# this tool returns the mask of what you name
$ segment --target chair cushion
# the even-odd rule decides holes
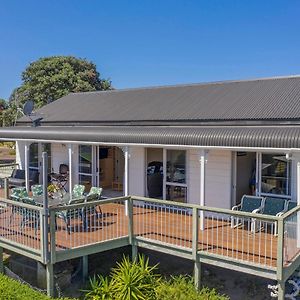
[[[278,213],[283,211],[285,207],[286,201],[286,199],[278,198],[266,197],[263,210],[263,214],[271,215],[275,216]]]
[[[74,193],[72,193],[74,197],[81,197],[83,195],[85,188],[85,186],[83,185],[76,184],[75,186],[74,184],[73,192]]]
[[[241,211],[246,212],[251,212],[256,209],[258,209],[261,205],[263,198],[261,197],[251,196],[245,195],[242,197],[241,204]]]
[[[32,195],[35,196],[39,196],[43,195],[43,186],[41,185],[32,185],[31,187]]]
[[[292,201],[288,201],[287,210],[290,210],[296,207],[297,206],[297,202]]]

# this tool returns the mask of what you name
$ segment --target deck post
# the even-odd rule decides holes
[[[198,238],[199,218],[199,212],[198,208],[194,207],[193,209],[192,220],[192,254],[194,262],[194,280],[195,286],[198,290],[199,289],[201,284],[201,263],[198,256]]]
[[[69,171],[69,192],[71,193],[73,186],[73,178],[72,173],[73,165],[72,167],[73,163],[72,156],[73,152],[73,148],[72,144],[68,144],[68,155]]]
[[[137,247],[135,243],[134,233],[133,222],[133,201],[131,197],[128,197],[127,204],[128,202],[128,228],[129,244],[131,245],[132,249],[132,261],[134,261],[136,259],[137,255]]]
[[[200,204],[201,206],[205,206],[205,172],[206,154],[206,150],[202,150],[202,152],[200,156]],[[203,230],[204,230],[204,216],[204,211],[200,211],[200,229]]]
[[[0,247],[0,273],[4,273],[4,266],[3,253],[3,249],[4,248]]]
[[[49,234],[48,236],[49,230],[49,226],[48,219],[49,215],[48,204],[48,192],[47,188],[48,178],[48,154],[45,152],[42,153],[43,175],[43,202],[42,219],[41,226],[43,245],[43,262],[47,264],[49,261],[49,252],[48,248],[49,242]]]
[[[82,278],[84,282],[88,277],[88,255],[86,255],[82,257]]]
[[[30,188],[29,179],[29,153],[30,145],[27,141],[25,144],[25,161],[24,165],[25,169],[25,186],[27,191],[29,192]]]
[[[128,146],[126,146],[123,151],[124,153],[124,188],[124,196],[126,196],[126,198],[129,194],[129,151]],[[128,201],[126,201],[125,204],[125,214],[128,215]]]
[[[4,178],[4,195],[5,199],[9,199],[9,187],[8,178]]]
[[[278,222],[278,229],[277,250],[277,272],[278,292],[278,300],[284,300],[285,288],[285,282],[283,274],[284,254],[284,219],[281,217],[279,217]]]
[[[46,273],[47,291],[47,295],[50,297],[54,297],[54,271],[53,264],[50,264],[50,263],[46,265]]]
[[[285,298],[285,281],[278,281],[278,300],[284,300]]]
[[[297,170],[296,174],[297,174],[296,182],[297,192],[297,205],[300,205],[300,157],[298,157],[297,166]],[[300,220],[300,214],[298,211],[297,213],[297,225],[298,223],[297,230],[297,246],[299,249],[300,245],[300,230],[299,226]]]

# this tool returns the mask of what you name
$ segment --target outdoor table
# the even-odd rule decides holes
[[[58,195],[56,197],[56,195],[52,198],[48,197],[48,206],[51,207],[55,207],[60,206],[67,205],[71,198],[71,194],[70,193],[66,193],[62,196]],[[44,198],[42,194],[41,196],[38,196],[32,197],[34,200],[39,206],[43,206],[43,202]]]

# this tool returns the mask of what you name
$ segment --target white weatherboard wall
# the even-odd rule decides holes
[[[209,150],[206,156],[205,175],[205,206],[224,208],[231,209],[231,188],[232,184],[231,180],[231,169],[232,167],[231,152],[224,150]],[[187,156],[188,188],[188,202],[194,204],[200,204],[200,157],[202,150],[188,150]]]
[[[232,160],[231,151],[218,150],[208,151],[207,157],[206,172],[206,191],[205,196],[206,206],[231,209],[231,204],[232,170]]]
[[[200,155],[202,152],[202,150],[192,149],[194,150],[188,150],[187,153],[187,172],[188,194],[188,203],[195,204],[200,204]]]
[[[130,154],[129,161],[129,195],[144,196],[145,190],[145,148],[143,147],[130,147],[129,150],[129,156]]]

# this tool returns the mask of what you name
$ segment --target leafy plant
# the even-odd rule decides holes
[[[35,290],[34,290],[28,286],[6,276],[2,274],[0,274],[0,300],[51,300],[49,299],[56,300],[54,299],[49,297],[42,293]],[[72,300],[68,298],[60,298],[60,300],[68,300],[66,299]]]
[[[100,275],[96,277],[90,278],[90,289],[83,292],[86,292],[85,297],[85,299],[98,300],[111,300],[113,299],[112,290],[112,286],[110,281],[108,277],[104,277]]]
[[[113,292],[115,299],[126,300],[136,299],[137,300],[146,300],[155,299],[155,286],[160,280],[160,278],[155,272],[157,268],[157,265],[153,266],[149,266],[149,259],[147,259],[143,256],[139,255],[137,260],[135,260],[132,263],[128,257],[123,257],[122,263],[117,263],[116,267],[112,269],[111,276],[112,278]]]
[[[226,300],[230,298],[219,294],[213,289],[209,289],[205,287],[198,291],[195,289],[194,282],[192,278],[187,276],[176,276],[178,277],[173,277],[169,280],[162,280],[160,284],[156,288],[156,299],[165,300],[183,300],[187,299],[192,300]]]

